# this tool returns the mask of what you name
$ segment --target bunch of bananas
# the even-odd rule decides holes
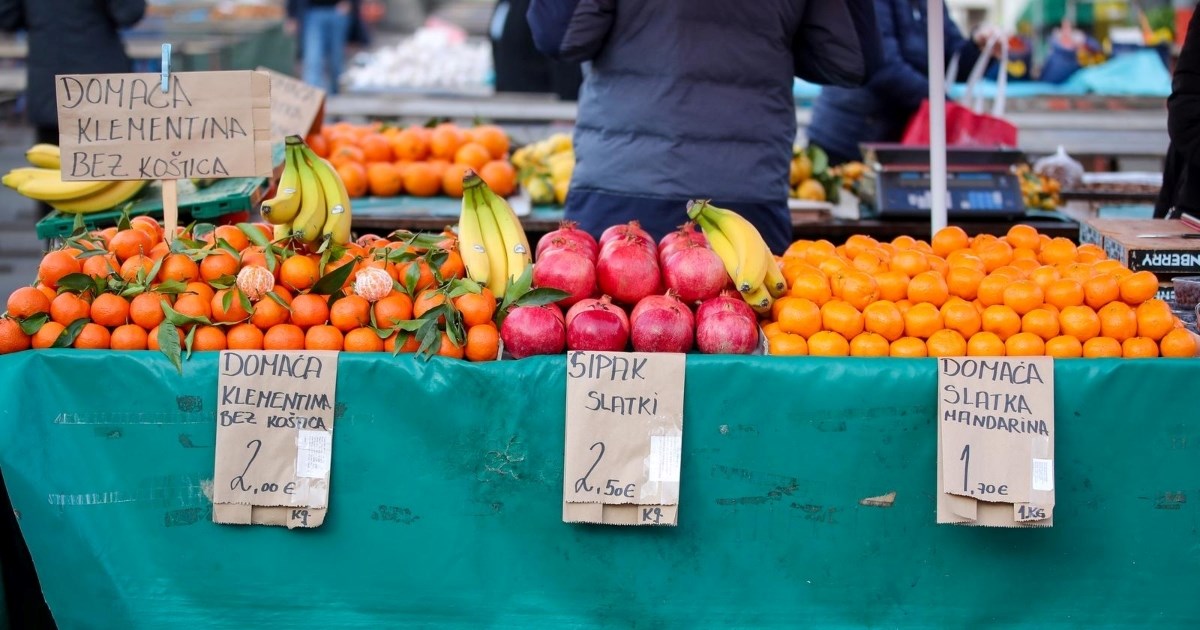
[[[484,181],[469,169],[463,180],[463,199],[460,219],[458,247],[469,277],[481,285],[485,285],[497,296],[504,296],[510,280],[519,279],[532,264],[532,251],[521,223],[507,202],[492,191]]]
[[[260,210],[263,219],[274,225],[276,240],[290,238],[312,246],[326,240],[339,245],[349,242],[351,237],[351,213],[350,198],[340,177],[330,163],[315,154],[299,136],[289,136],[285,141],[285,165],[274,197],[263,201]]]
[[[746,302],[760,315],[770,314],[774,300],[786,294],[788,287],[777,261],[756,228],[745,218],[733,211],[715,207],[705,200],[695,200],[688,203],[688,216],[699,225],[713,251],[720,257],[728,273]]]
[[[518,179],[521,185],[528,193],[534,204],[564,203],[566,198],[575,163],[572,140],[569,134],[559,133],[539,142],[522,147],[513,153],[511,161],[518,170]]]
[[[48,144],[37,144],[27,149],[26,158],[32,166],[13,169],[0,180],[3,184],[32,199],[45,202],[57,210],[67,213],[82,214],[110,210],[134,197],[143,189],[148,182],[144,180],[116,181],[63,181],[60,172],[60,147]]]

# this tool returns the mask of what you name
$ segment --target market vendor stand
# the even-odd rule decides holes
[[[310,531],[214,525],[210,514],[217,383],[215,353],[195,354],[180,378],[165,358],[153,353],[34,351],[0,357],[6,403],[0,413],[0,462],[51,608],[61,627],[120,628],[285,626],[374,627],[437,625],[520,627],[681,625],[686,627],[895,625],[1124,626],[1194,627],[1200,612],[1194,592],[1199,534],[1197,447],[1200,437],[1186,393],[1200,374],[1200,363],[1184,360],[1069,360],[1056,363],[1058,505],[1050,529],[1008,530],[934,525],[935,369],[933,360],[689,357],[685,393],[686,414],[679,527],[650,529],[569,525],[561,522],[565,372],[562,356],[486,364],[342,354],[338,374],[338,400],[344,407],[335,441],[330,515],[322,528]]]

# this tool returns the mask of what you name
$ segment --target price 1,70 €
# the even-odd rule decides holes
[[[596,442],[588,450],[597,453],[596,459],[586,473],[575,482],[575,491],[579,493],[593,493],[603,496],[611,496],[634,499],[636,492],[636,483],[629,483],[623,484],[619,479],[608,479],[602,488],[597,481],[595,486],[590,481],[590,476],[599,464],[605,454],[605,446],[603,442]]]
[[[970,454],[970,443],[964,446],[959,460],[964,463],[963,470],[963,492],[967,492],[973,495],[989,495],[1008,496],[1008,485],[997,485],[977,482],[972,490],[969,478]]]

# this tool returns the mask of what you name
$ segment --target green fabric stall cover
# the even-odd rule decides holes
[[[1052,530],[1001,530],[935,525],[935,365],[932,360],[688,357],[681,512],[677,528],[628,528],[570,525],[561,522],[564,368],[561,356],[483,365],[343,354],[337,395],[345,410],[335,432],[331,509],[324,527],[311,531],[213,525],[206,493],[213,469],[216,354],[202,352],[186,364],[182,379],[159,354],[66,351],[25,352],[0,358],[0,461],[51,608],[62,628],[245,628],[249,627],[386,628],[405,626],[515,627],[612,626],[622,627],[1049,626],[1195,627],[1200,621],[1200,452],[1200,428],[1191,399],[1200,370],[1197,360],[1063,361],[1056,368],[1058,505]],[[897,492],[891,508],[863,506],[861,499]]]

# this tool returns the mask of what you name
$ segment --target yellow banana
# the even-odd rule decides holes
[[[779,265],[774,256],[769,250],[764,249],[764,255],[766,258],[766,273],[764,283],[768,291],[773,298],[778,298],[786,295],[788,289],[786,280]]]
[[[63,181],[59,175],[48,175],[48,176],[32,178],[18,186],[17,191],[24,196],[41,201],[62,201],[76,199],[97,193],[114,183],[109,181]]]
[[[86,196],[73,199],[52,201],[48,202],[52,207],[62,212],[80,214],[111,210],[131,199],[143,190],[148,181],[144,180],[131,180],[125,181],[106,183],[108,185],[100,191]]]
[[[481,213],[490,212],[493,216],[503,240],[507,274],[509,278],[514,280],[520,277],[533,262],[527,237],[517,216],[506,201],[494,193],[486,183],[475,174],[471,174],[464,180],[464,187],[477,187],[480,203],[477,210]]]
[[[297,155],[296,161],[301,193],[301,200],[299,212],[292,223],[292,231],[293,237],[307,243],[314,243],[320,236],[326,218],[325,197],[318,179],[313,169],[301,155]]]
[[[33,179],[51,176],[59,176],[59,171],[55,169],[50,169],[35,167],[18,167],[6,173],[0,181],[5,185],[15,190],[22,184]]]
[[[764,282],[767,269],[766,258],[762,253],[763,250],[769,250],[755,227],[737,213],[712,206],[706,201],[697,201],[688,211],[690,216],[694,213],[707,215],[710,219],[728,238],[737,252],[740,263],[738,276],[734,279],[737,289],[744,293],[751,291]]]
[[[772,305],[774,300],[767,290],[765,285],[759,285],[755,289],[748,293],[742,293],[743,298],[757,314],[764,316],[770,315]]]
[[[503,295],[507,288],[508,277],[505,244],[494,214],[484,206],[481,189],[478,185],[469,187],[464,186],[464,204],[470,203],[476,213],[480,228],[480,233],[488,260],[488,276],[487,287],[497,296]]]
[[[39,143],[34,145],[27,150],[25,155],[28,162],[34,166],[44,168],[57,170],[61,168],[61,159],[60,148],[55,145],[43,143]]]
[[[482,236],[480,221],[478,210],[472,200],[474,196],[474,191],[464,191],[458,234],[458,246],[460,255],[463,260],[469,278],[482,285],[488,285],[490,280],[490,271],[489,258],[485,242]]]
[[[738,277],[741,261],[731,242],[705,215],[700,214],[695,217],[711,248],[721,260],[731,280]]]
[[[292,227],[290,223],[285,224],[273,225],[273,242],[278,242],[283,241],[291,237]]]
[[[299,213],[301,202],[301,197],[298,172],[296,162],[295,148],[289,145],[285,150],[285,165],[274,197],[263,202],[260,207],[260,212],[263,218],[270,223],[277,225],[290,223]]]
[[[351,209],[349,196],[343,182],[331,165],[311,151],[307,146],[301,145],[298,149],[311,166],[320,184],[325,200],[326,213],[321,233],[335,244],[342,245],[350,241],[351,231]]]

